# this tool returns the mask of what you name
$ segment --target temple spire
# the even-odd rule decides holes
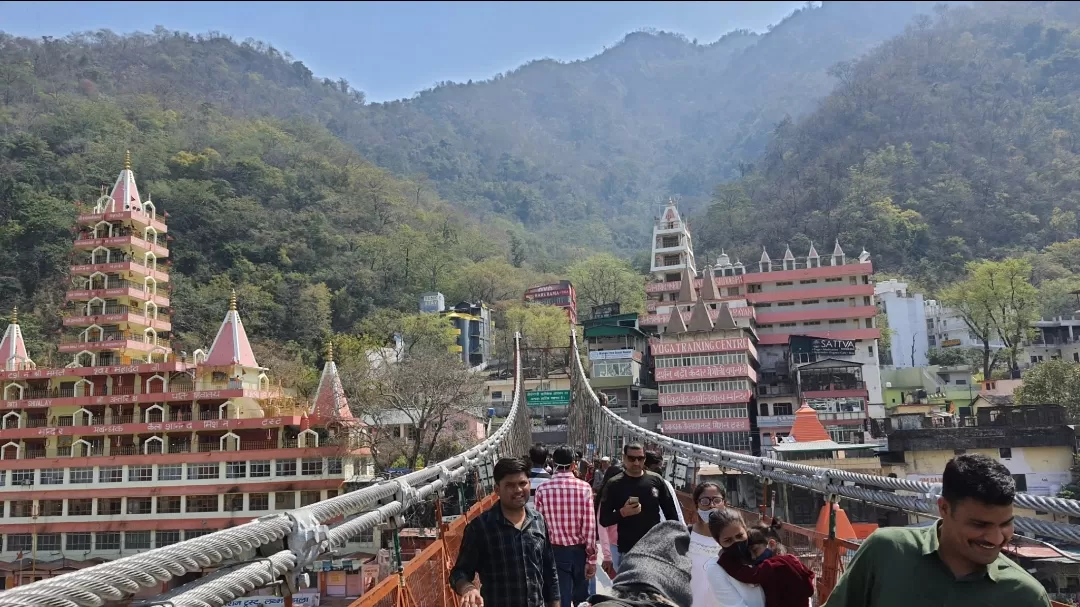
[[[0,369],[7,371],[16,371],[36,368],[35,364],[28,356],[23,336],[18,321],[18,311],[16,305],[12,311],[9,324],[0,341]]]
[[[232,366],[236,365],[254,369],[260,368],[255,358],[249,341],[237,310],[236,294],[234,289],[230,297],[229,309],[221,325],[207,356],[204,364],[208,366]]]
[[[126,150],[123,170],[120,173],[109,195],[109,200],[105,201],[104,208],[99,208],[97,212],[126,212],[143,213],[142,202],[131,167],[131,152]]]
[[[311,413],[312,418],[316,423],[334,419],[353,419],[337,368],[333,358],[333,343],[328,341],[325,362],[320,379]]]

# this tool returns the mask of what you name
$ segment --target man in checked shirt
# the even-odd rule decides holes
[[[544,518],[534,509],[526,504],[530,496],[529,466],[523,459],[502,458],[494,466],[493,475],[499,502],[470,522],[465,529],[457,561],[450,573],[450,585],[461,598],[462,607],[557,607],[560,603],[559,586],[554,558]],[[478,574],[481,588],[477,588],[473,580]]]
[[[594,577],[596,569],[597,532],[592,490],[589,484],[577,478],[573,472],[576,465],[574,450],[564,444],[553,453],[554,477],[537,487],[533,503],[546,522],[558,572],[559,589],[562,607],[569,607],[588,599],[588,579]]]

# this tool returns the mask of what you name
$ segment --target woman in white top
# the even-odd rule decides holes
[[[692,607],[720,607],[712,590],[707,575],[708,564],[715,564],[718,557],[719,545],[710,533],[708,522],[711,514],[715,509],[724,508],[726,504],[724,491],[717,483],[705,482],[696,486],[693,495],[698,520],[690,527],[690,545],[687,555],[691,562],[691,591],[693,598]]]
[[[718,558],[714,558],[706,567],[706,575],[716,603],[720,607],[765,607],[764,594],[760,586],[742,583],[731,578],[718,564]],[[721,549],[732,549],[748,539],[746,526],[741,514],[736,510],[725,508],[719,508],[710,513],[709,524],[710,533]]]

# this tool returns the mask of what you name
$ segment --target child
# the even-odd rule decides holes
[[[808,607],[814,592],[814,574],[795,556],[784,554],[776,532],[783,524],[775,518],[771,526],[759,524],[747,529],[747,539],[721,551],[718,563],[731,578],[743,583],[759,585],[763,590],[766,607]]]

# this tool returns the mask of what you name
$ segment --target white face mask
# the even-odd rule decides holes
[[[699,517],[702,522],[708,523],[710,515],[713,511],[712,509],[706,510],[702,510],[698,509],[697,512]]]

